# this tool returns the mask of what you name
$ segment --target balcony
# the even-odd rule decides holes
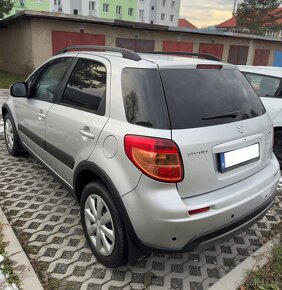
[[[121,20],[122,18],[122,14],[116,14],[115,20],[116,19],[117,19]]]
[[[51,11],[56,12],[63,12],[63,6],[61,5],[53,5],[53,10]]]
[[[98,14],[97,10],[89,10],[89,16],[96,17],[98,16]]]

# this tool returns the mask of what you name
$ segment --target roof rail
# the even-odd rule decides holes
[[[151,52],[145,52],[143,53],[155,54],[172,55],[189,56],[195,56],[202,57],[206,59],[211,60],[222,62],[223,61],[219,58],[215,56],[209,54],[203,53],[199,53],[181,52],[170,52],[158,51],[155,51]]]
[[[70,46],[66,47],[59,52],[58,54],[64,53],[71,50],[87,49],[88,50],[102,50],[107,51],[120,52],[122,55],[122,57],[128,59],[136,61],[140,61],[142,58],[136,53],[128,49],[117,47],[108,46],[90,45],[72,45],[74,46]]]

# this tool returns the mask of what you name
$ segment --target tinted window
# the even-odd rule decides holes
[[[259,97],[275,97],[275,96],[280,84],[280,79],[278,78],[260,75],[248,73],[245,73],[245,76],[250,83],[252,85]]]
[[[172,129],[177,129],[202,127],[232,122],[259,116],[265,112],[264,108],[260,100],[242,74],[238,70],[194,69],[165,69],[160,71],[166,95]]]
[[[154,128],[164,129],[168,129],[169,127],[168,115],[160,77],[157,70],[143,69],[136,69],[128,68],[123,70],[122,77],[122,88],[124,104],[127,121],[133,124]]]
[[[72,59],[70,58],[65,58],[61,59],[52,61],[48,64],[46,66],[40,74],[39,78],[35,85],[34,90],[32,93],[32,98],[33,98],[45,101],[52,102],[56,93],[57,93],[61,83]],[[32,75],[30,84],[32,85]],[[36,77],[36,74],[33,76]]]
[[[70,77],[61,102],[65,104],[86,110],[90,110],[96,112],[97,114],[104,115],[105,111],[105,101],[104,103],[106,92],[106,70],[105,66],[101,64],[94,61],[84,60],[80,59],[76,65]]]

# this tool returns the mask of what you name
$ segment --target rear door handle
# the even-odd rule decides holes
[[[96,136],[92,133],[88,131],[86,131],[82,129],[80,129],[79,132],[81,135],[90,139],[94,139],[95,137]]]

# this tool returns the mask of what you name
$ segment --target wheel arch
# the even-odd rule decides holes
[[[92,181],[98,180],[102,182],[108,189],[113,199],[115,200],[120,197],[119,193],[112,181],[105,171],[92,162],[86,161],[82,161],[76,168],[74,173],[73,182],[73,187],[74,193],[79,203],[80,203],[81,197],[83,190],[88,183]]]
[[[11,116],[11,112],[7,104],[4,104],[2,107],[2,111],[1,109],[2,112],[2,114],[3,120],[5,116],[9,113]]]

